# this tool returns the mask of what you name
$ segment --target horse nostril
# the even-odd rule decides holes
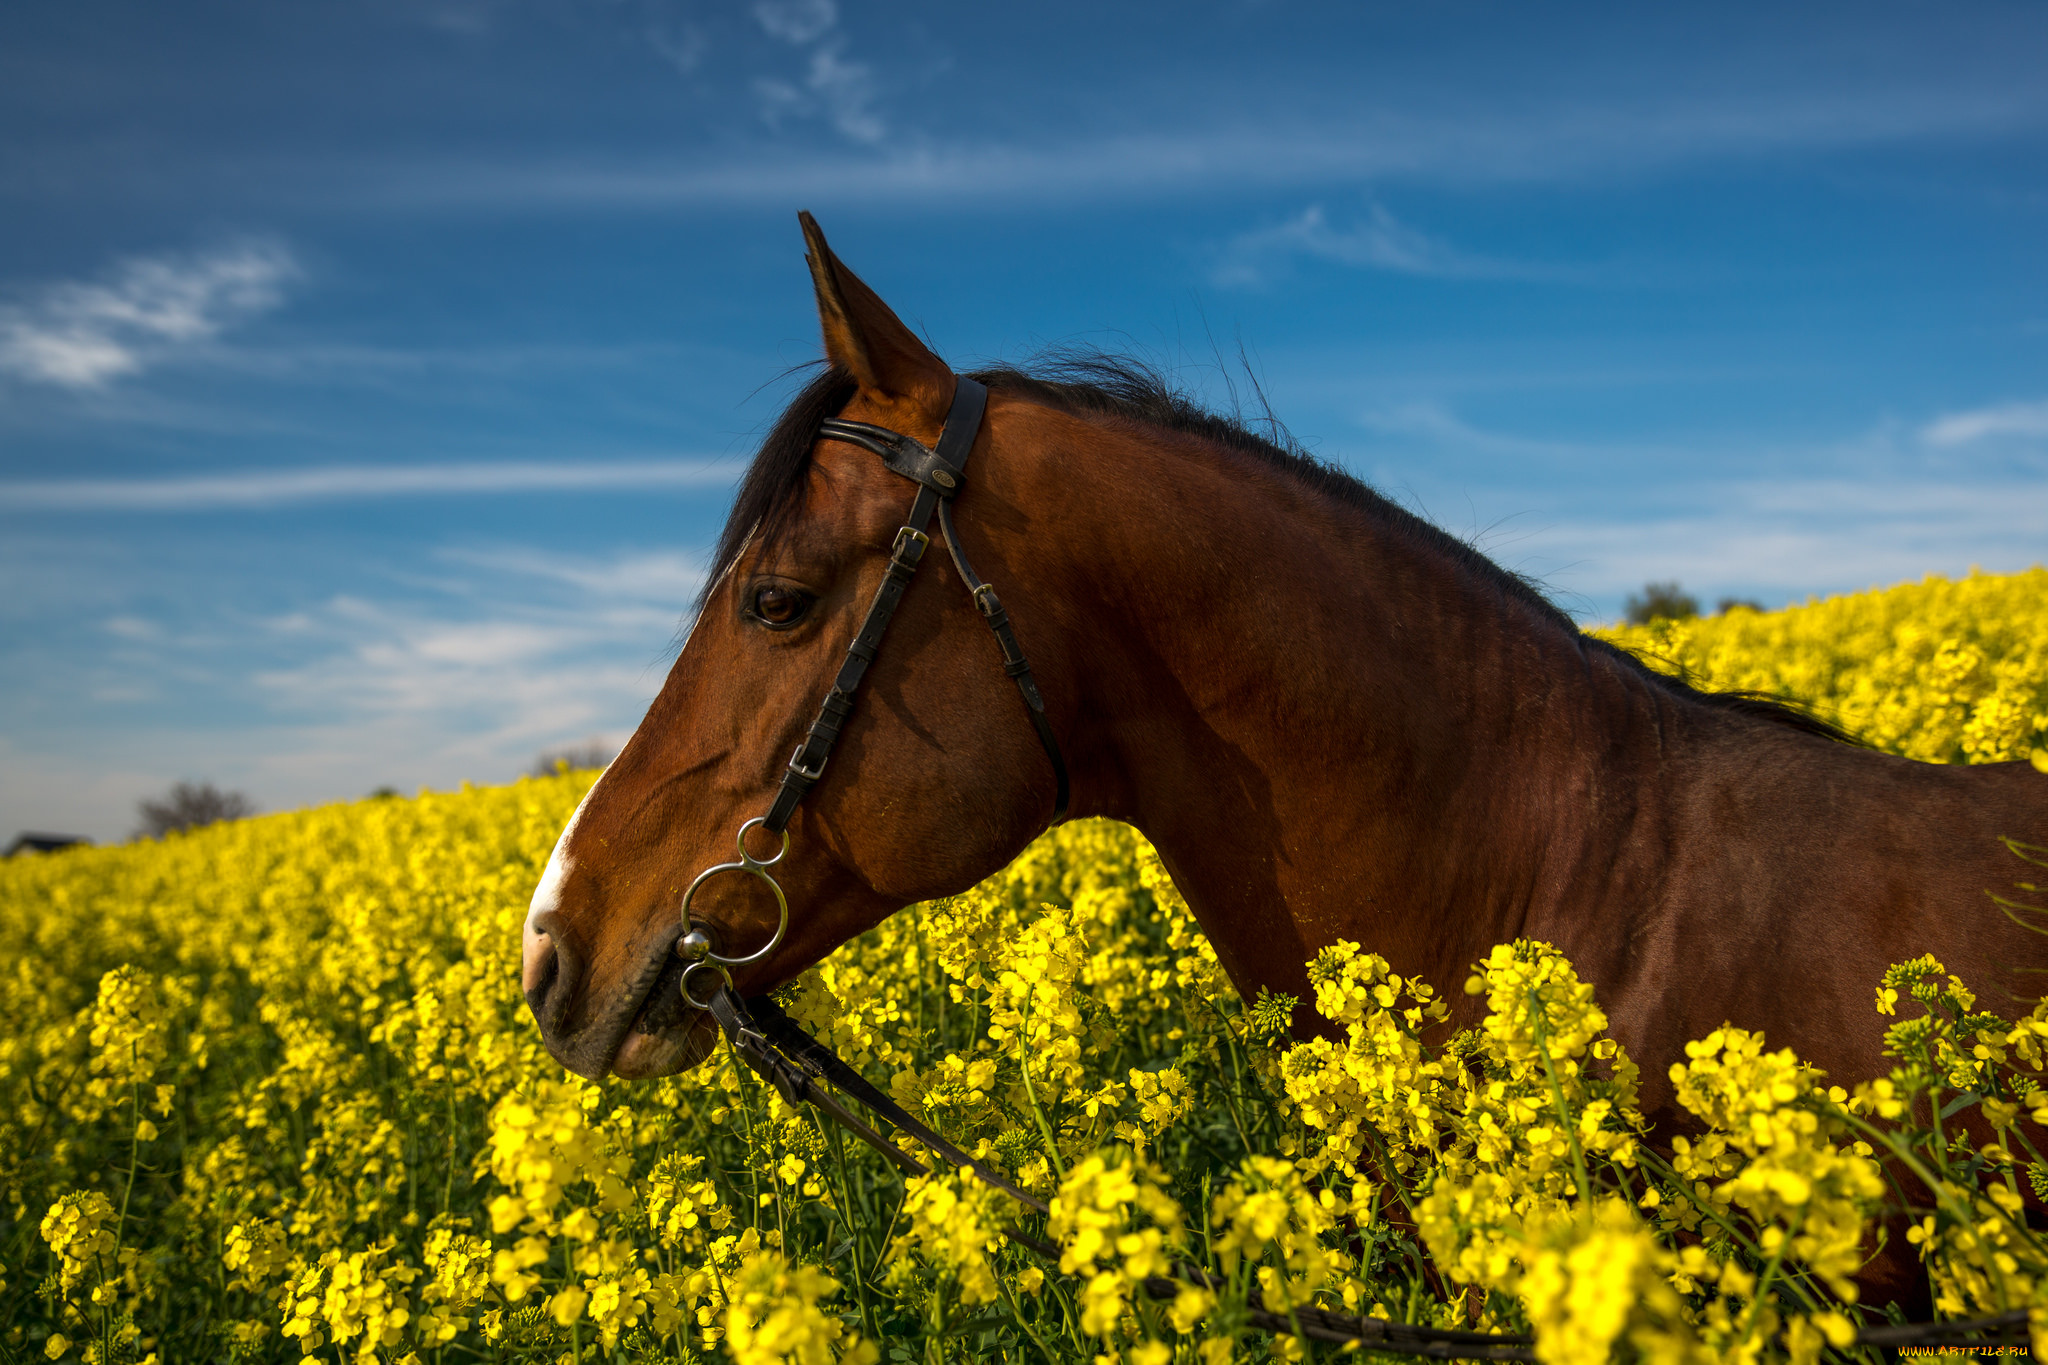
[[[558,1022],[575,993],[577,961],[572,951],[562,942],[557,917],[550,913],[534,917],[524,928],[522,962],[522,991],[545,1035]]]
[[[558,973],[560,964],[549,935],[529,932],[524,946],[522,982],[524,996],[536,1017],[541,1015],[546,997]]]

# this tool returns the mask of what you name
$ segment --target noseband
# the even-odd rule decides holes
[[[957,572],[1001,648],[1004,672],[1015,682],[1036,733],[1053,767],[1057,789],[1052,825],[1065,819],[1069,802],[1069,776],[1031,670],[995,589],[974,574],[951,518],[951,503],[964,484],[965,467],[985,412],[988,390],[977,381],[961,376],[936,450],[909,436],[866,423],[829,419],[821,423],[820,438],[850,443],[878,455],[887,469],[921,486],[895,539],[888,567],[818,715],[788,763],[768,814],[745,821],[738,832],[738,861],[717,864],[699,873],[685,892],[679,909],[684,931],[676,950],[691,963],[680,982],[685,1001],[703,1010],[712,1006],[691,994],[691,977],[707,970],[731,985],[730,969],[764,960],[784,939],[790,919],[787,898],[769,870],[786,855],[790,841],[787,826],[798,805],[822,777],[833,748],[853,708],[860,684],[878,652],[885,632],[929,545],[929,526],[935,514]],[[708,928],[692,924],[689,907],[700,886],[717,874],[737,871],[766,883],[778,904],[779,924],[766,946],[743,956],[722,956]],[[758,825],[781,839],[773,856],[758,860],[748,852],[745,838]]]

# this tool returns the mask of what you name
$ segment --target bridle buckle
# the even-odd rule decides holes
[[[908,568],[913,568],[920,562],[929,542],[928,534],[912,526],[903,526],[899,530],[892,547],[892,558]]]
[[[799,762],[805,746],[801,744],[796,747],[786,769],[808,783],[815,783],[820,779],[829,760],[829,755],[821,756],[812,768],[805,768]]]

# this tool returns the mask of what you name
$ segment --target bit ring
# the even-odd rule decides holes
[[[750,954],[731,956],[709,950],[683,972],[682,989],[686,1002],[701,1009],[709,1009],[689,992],[689,978],[701,969],[708,967],[718,972],[731,985],[730,968],[758,962],[775,950],[786,934],[789,921],[789,908],[785,894],[768,869],[781,861],[788,851],[790,839],[787,829],[780,831],[781,847],[768,859],[757,859],[747,851],[745,840],[752,828],[766,824],[766,817],[755,817],[741,826],[736,839],[739,860],[715,865],[699,873],[684,893],[679,911],[686,935],[691,931],[690,906],[695,895],[704,883],[722,872],[741,872],[764,882],[776,899],[779,915],[777,927],[767,943]]]
[[[708,969],[719,974],[725,986],[731,986],[730,972],[720,964],[707,961],[699,961],[686,968],[681,978],[680,989],[684,1000],[689,1005],[703,1011],[709,1011],[710,1003],[698,1001],[691,991],[689,983],[692,976],[702,970]]]

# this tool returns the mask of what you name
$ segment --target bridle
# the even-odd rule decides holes
[[[788,899],[770,871],[789,851],[788,823],[805,796],[819,782],[887,628],[929,546],[928,529],[935,515],[959,576],[1001,648],[1004,671],[1015,683],[1057,779],[1053,826],[1068,814],[1069,775],[1030,667],[995,589],[975,575],[951,517],[951,502],[964,485],[965,467],[986,410],[987,388],[967,376],[956,376],[956,388],[937,448],[927,448],[912,437],[876,425],[833,418],[820,424],[819,438],[852,443],[880,457],[885,468],[920,485],[918,493],[894,541],[887,569],[817,716],[787,764],[768,813],[744,822],[737,834],[738,860],[707,867],[690,883],[679,906],[683,932],[675,950],[691,964],[682,974],[681,989],[685,1002],[702,1010],[714,1007],[691,993],[691,977],[709,971],[731,986],[731,969],[762,961],[780,945],[789,927]],[[776,898],[779,918],[775,933],[763,947],[742,956],[722,955],[709,927],[692,924],[689,907],[700,886],[718,874],[738,871],[764,882]],[[747,835],[758,826],[781,838],[780,848],[769,858],[759,860],[747,851]]]

